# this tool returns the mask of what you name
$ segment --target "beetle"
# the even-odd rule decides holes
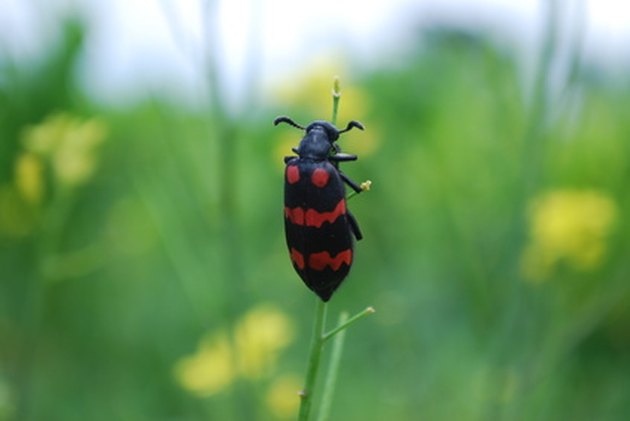
[[[364,126],[356,121],[350,121],[345,129],[340,130],[327,121],[315,120],[305,127],[296,123],[290,117],[282,116],[274,120],[274,125],[285,123],[306,132],[298,146],[291,149],[298,156],[285,156],[284,216],[286,241],[293,267],[305,284],[326,303],[348,274],[353,261],[354,247],[353,236],[357,241],[363,239],[357,221],[347,208],[344,182],[358,193],[362,191],[361,187],[345,175],[339,168],[339,162],[358,160],[356,155],[342,153],[337,141],[340,135],[354,128],[364,130]]]

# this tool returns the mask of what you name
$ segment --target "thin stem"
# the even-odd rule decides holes
[[[332,346],[332,350],[324,385],[320,409],[318,416],[318,421],[325,421],[328,417],[333,398],[336,381],[342,354],[346,331],[341,331],[335,338]],[[347,312],[341,312],[339,319],[339,325],[345,325],[349,316]]]
[[[313,327],[312,337],[307,370],[304,388],[300,392],[301,403],[299,413],[299,421],[306,421],[309,419],[311,407],[313,402],[313,393],[315,388],[323,343],[323,337],[327,307],[326,303],[316,297],[317,304],[316,309],[315,319]]]
[[[347,328],[352,324],[364,317],[375,312],[374,308],[370,306],[365,309],[351,318],[340,324],[335,328],[330,331],[323,334],[322,338],[322,342],[324,342]]]
[[[334,78],[332,94],[333,100],[333,107],[331,123],[336,126],[339,106],[339,103],[341,96],[339,77],[335,76]]]

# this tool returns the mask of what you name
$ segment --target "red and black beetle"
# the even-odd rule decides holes
[[[352,120],[344,130],[339,130],[329,122],[317,120],[304,127],[285,116],[275,118],[274,124],[287,123],[306,132],[298,147],[292,149],[298,156],[286,156],[284,208],[286,240],[293,266],[306,285],[324,301],[328,301],[347,275],[353,262],[353,236],[359,241],[362,237],[357,221],[347,209],[344,182],[358,193],[362,192],[362,188],[339,170],[339,162],[356,160],[358,156],[343,153],[336,142],[341,134],[354,128],[365,129],[361,123]]]

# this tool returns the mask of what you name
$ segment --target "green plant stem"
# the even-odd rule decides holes
[[[298,421],[308,421],[313,401],[313,393],[315,388],[323,343],[323,336],[326,316],[327,304],[316,297],[317,303],[312,335],[311,346],[309,356],[305,382],[305,386],[300,393],[301,400]]]
[[[333,397],[342,354],[345,337],[345,331],[339,331],[334,340],[328,368],[324,385],[320,409],[317,420],[320,421],[325,421],[329,415]],[[347,326],[347,322],[349,316],[347,312],[342,312],[340,315],[338,325],[341,326]]]
[[[320,411],[318,421],[326,419],[331,405],[333,393],[342,352],[345,335],[345,329],[360,319],[375,312],[374,307],[368,307],[359,313],[349,318],[346,312],[341,313],[338,325],[328,332],[324,332],[327,307],[326,303],[317,298],[316,312],[305,384],[304,388],[300,393],[301,401],[298,421],[306,421],[310,419],[310,414],[313,401],[313,392],[315,388],[322,350],[325,342],[335,336],[331,358],[325,379]]]
[[[330,331],[323,334],[322,338],[322,342],[324,342],[347,328],[352,324],[364,317],[375,312],[374,308],[370,306],[365,309],[351,318],[339,323],[339,325]]]
[[[331,123],[336,126],[339,106],[339,103],[341,96],[339,77],[336,76],[334,79],[332,94],[333,100],[333,107]]]
[[[324,420],[328,416],[341,356],[343,349],[344,335],[343,331],[354,322],[367,315],[373,313],[374,309],[370,307],[349,319],[347,313],[342,313],[337,327],[326,333],[324,333],[327,307],[326,303],[317,298],[317,302],[307,369],[304,387],[300,393],[301,400],[298,421],[306,421],[310,419],[313,398],[322,351],[325,341],[338,334],[333,346],[333,350],[326,377],[318,420]],[[335,77],[332,95],[333,102],[332,125],[336,124],[340,97],[339,78]]]
[[[301,400],[298,421],[308,421],[313,403],[313,398],[321,356],[324,340],[323,340],[327,307],[326,303],[316,297],[317,302],[310,349],[307,369],[304,387],[300,393]],[[338,104],[340,99],[339,84],[338,78],[335,78],[332,94],[333,100],[332,125],[336,123],[338,108]]]

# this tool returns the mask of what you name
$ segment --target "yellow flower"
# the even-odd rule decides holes
[[[584,271],[594,269],[600,265],[606,253],[606,241],[614,226],[617,214],[617,207],[611,198],[600,192],[593,190],[561,190],[551,192],[534,201],[530,210],[530,240],[522,256],[522,267],[524,275],[532,281],[541,281],[551,273],[557,263],[562,261],[575,270]]]
[[[285,375],[275,380],[270,387],[266,396],[266,404],[275,419],[294,419],[297,413],[300,401],[298,392],[301,388],[300,378],[295,375]]]
[[[45,121],[40,124],[25,130],[23,138],[24,145],[28,151],[46,158],[50,161],[55,178],[61,185],[72,187],[82,184],[93,174],[96,166],[96,159],[95,152],[97,147],[105,138],[106,131],[103,123],[97,119],[82,120],[68,114],[62,113],[49,116]]]
[[[246,313],[237,323],[231,340],[230,336],[222,332],[207,335],[201,341],[195,354],[181,358],[175,365],[174,374],[179,384],[185,389],[199,396],[210,396],[223,390],[239,377],[254,380],[274,370],[280,350],[288,345],[293,337],[293,328],[291,322],[284,313],[270,305],[260,305]]]
[[[221,333],[216,335],[205,337],[201,342],[196,353],[190,356],[182,358],[175,366],[175,376],[182,387],[191,392],[200,396],[209,396],[217,393],[224,389],[233,381],[235,376],[233,359],[230,344],[226,335]]]
[[[44,192],[43,165],[40,159],[34,153],[26,152],[18,158],[15,169],[15,181],[17,190],[26,201],[32,204],[39,204],[43,197]]]
[[[372,183],[372,181],[371,180],[367,180],[363,182],[360,185],[362,191],[370,191]]]
[[[260,305],[247,313],[236,326],[234,336],[236,353],[239,371],[242,376],[252,379],[257,379],[274,369],[277,360],[279,351],[288,345],[293,340],[293,330],[292,323],[286,315],[274,307],[267,305]]]

